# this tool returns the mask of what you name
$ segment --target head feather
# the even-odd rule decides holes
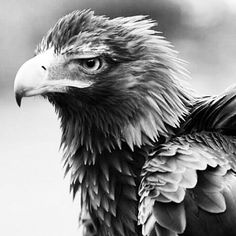
[[[94,82],[92,87],[81,89],[69,89],[67,94],[52,94],[46,95],[57,109],[62,122],[63,136],[62,141],[68,147],[72,146],[76,148],[83,146],[88,150],[99,151],[119,146],[121,142],[126,142],[132,150],[135,146],[141,146],[156,140],[161,136],[169,137],[179,125],[181,120],[188,113],[188,109],[193,99],[191,93],[183,85],[182,80],[186,78],[186,71],[182,65],[182,61],[177,58],[177,53],[172,48],[171,44],[152,28],[157,24],[145,16],[121,17],[113,19],[103,16],[95,16],[93,12],[89,10],[75,11],[65,16],[57,22],[55,26],[51,28],[38,47],[37,54],[53,46],[56,53],[68,56],[75,54],[82,56],[92,52],[105,59],[109,67],[100,74],[88,77]]]

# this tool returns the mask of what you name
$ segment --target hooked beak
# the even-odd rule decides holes
[[[53,48],[52,48],[34,57],[23,64],[17,72],[14,84],[14,89],[16,101],[19,107],[21,105],[21,101],[23,97],[27,97],[46,94],[52,92],[64,93],[68,91],[68,87],[82,88],[86,88],[92,85],[93,81],[81,79],[79,77],[75,79],[70,79],[70,73],[69,69],[64,68],[62,63],[66,60],[61,56],[55,55]]]
[[[21,104],[22,97],[26,97],[33,96],[45,93],[48,89],[48,68],[50,65],[55,59],[55,57],[52,49],[49,49],[43,53],[36,56],[27,61],[21,66],[16,75],[14,85],[14,89],[16,101],[19,107]]]

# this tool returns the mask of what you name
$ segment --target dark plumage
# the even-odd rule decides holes
[[[24,64],[18,72],[15,81],[16,98],[19,105],[23,96],[42,95],[54,105],[61,122],[65,170],[71,174],[71,191],[80,195],[80,224],[84,235],[135,236],[133,235],[164,236],[184,235],[203,236],[236,235],[236,178],[235,174],[236,166],[235,154],[236,150],[235,109],[236,97],[234,87],[217,97],[196,97],[183,83],[186,73],[170,44],[158,33],[152,29],[155,23],[143,16],[110,19],[104,16],[96,16],[90,11],[75,11],[60,19],[44,38],[37,48],[35,57]],[[94,226],[93,230],[88,223],[90,218]]]

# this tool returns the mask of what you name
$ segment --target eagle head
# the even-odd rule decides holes
[[[122,17],[111,19],[105,16],[95,16],[93,12],[89,10],[75,11],[63,17],[50,29],[36,49],[34,57],[23,64],[17,73],[14,86],[16,101],[20,106],[22,97],[41,95],[49,100],[54,106],[60,118],[63,133],[62,140],[66,146],[75,147],[86,146],[87,149],[100,151],[104,148],[110,149],[116,146],[120,147],[124,141],[131,149],[135,146],[140,146],[160,137],[169,135],[179,124],[182,117],[187,113],[191,98],[187,90],[182,85],[181,78],[185,77],[185,71],[170,44],[158,33],[153,28],[156,23],[144,16]]]

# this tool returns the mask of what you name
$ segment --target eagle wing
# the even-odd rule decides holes
[[[198,101],[187,121],[184,126],[185,133],[158,147],[151,153],[143,168],[142,175],[142,179],[139,191],[140,198],[139,215],[139,222],[142,226],[142,234],[145,235],[175,236],[180,234],[187,235],[225,235],[236,235],[236,230],[234,226],[236,222],[236,177],[235,175],[236,167],[236,132],[235,120],[236,110],[235,106],[236,102],[235,88],[234,88],[217,97],[206,97]]]
[[[230,88],[220,95],[211,97],[207,96],[203,98],[198,99],[189,116],[183,127],[184,132],[187,133],[197,132],[205,130],[206,131],[217,131],[227,135],[231,135],[236,136],[236,85],[235,87]]]

